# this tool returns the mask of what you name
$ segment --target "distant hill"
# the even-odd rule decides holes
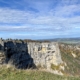
[[[64,43],[72,43],[70,44],[74,43],[75,44],[80,43],[80,38],[57,38],[53,39],[44,39],[39,41],[52,41]]]

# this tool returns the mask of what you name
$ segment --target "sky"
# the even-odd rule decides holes
[[[80,37],[80,0],[0,0],[0,37],[4,38],[4,39],[8,38],[19,39],[46,39],[63,38],[67,38]]]

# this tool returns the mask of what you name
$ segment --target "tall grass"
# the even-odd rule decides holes
[[[80,77],[73,77],[63,76],[55,75],[51,73],[45,71],[33,70],[18,70],[14,68],[12,68],[0,67],[0,80],[80,80]]]

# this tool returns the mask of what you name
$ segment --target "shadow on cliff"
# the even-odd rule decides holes
[[[6,57],[6,63],[14,65],[16,68],[21,69],[28,69],[30,68],[33,69],[37,67],[35,65],[33,59],[29,53],[28,52],[28,48],[27,43],[25,43],[22,41],[21,43],[17,42],[7,41],[9,42],[5,42],[4,45],[4,49]]]
[[[0,43],[0,52],[2,49],[2,45]]]
[[[0,43],[0,51],[3,51],[4,49],[4,48]]]

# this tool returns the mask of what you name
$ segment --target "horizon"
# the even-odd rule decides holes
[[[72,40],[79,39],[80,39],[80,37],[74,37],[70,38],[72,37],[68,38],[70,37],[66,38],[53,38],[47,39],[49,38],[43,39],[35,39],[23,38],[25,39],[17,38],[4,38],[0,37],[0,39],[4,40],[8,40],[6,39],[11,40],[9,39],[16,40],[35,40],[33,41],[39,40],[43,40],[41,41],[46,40],[60,40],[58,39],[62,40],[66,40],[69,39],[67,40],[74,39]]]
[[[43,0],[45,1],[41,0],[19,0],[21,1],[17,0],[0,0],[0,37],[2,37],[4,39],[10,38],[15,39],[30,39],[34,40],[43,39],[48,39],[65,38],[73,38],[80,37],[80,6],[80,0]]]

